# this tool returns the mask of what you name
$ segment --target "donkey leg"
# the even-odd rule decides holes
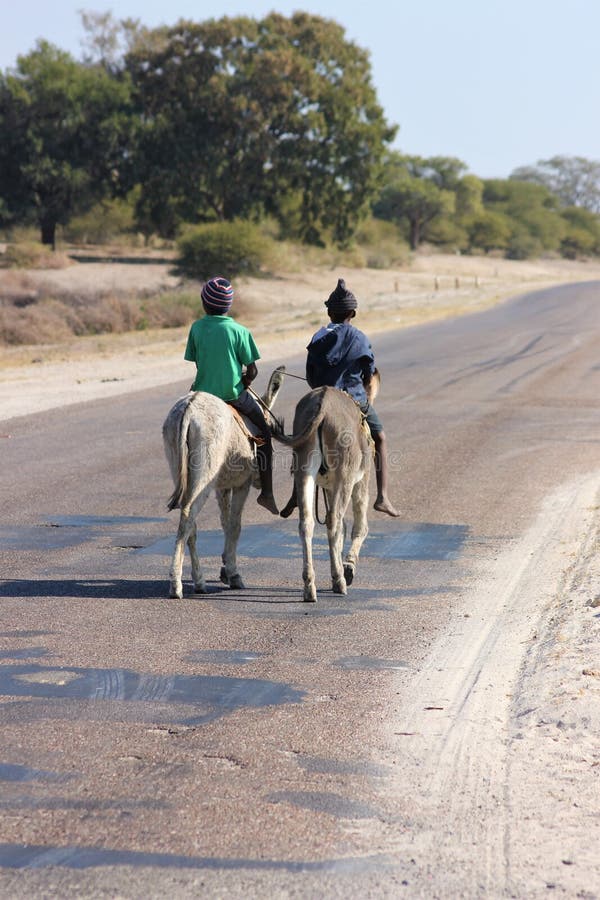
[[[170,598],[182,599],[183,595],[182,573],[186,542],[190,553],[195,591],[202,592],[206,590],[196,547],[196,518],[212,487],[208,485],[198,494],[192,504],[183,508],[180,513],[180,517],[170,572]]]
[[[338,483],[333,491],[329,491],[330,506],[327,525],[332,583],[332,588],[335,593],[347,594],[347,585],[342,560],[344,533],[344,514],[350,499],[350,491],[342,483]]]
[[[220,513],[221,526],[224,534],[226,534],[229,522],[231,506],[231,498],[232,492],[230,488],[223,490],[217,490],[216,494]],[[229,585],[229,580],[227,576],[225,565],[225,553],[223,552],[221,556],[222,564],[220,571],[220,579],[222,583]]]
[[[367,473],[361,480],[355,484],[352,494],[353,522],[351,534],[351,544],[344,562],[344,573],[349,586],[353,581],[361,548],[368,533],[368,501],[369,479]]]
[[[192,517],[187,543],[191,562],[192,578],[195,592],[200,593],[205,592],[205,586],[199,557],[197,549],[197,528],[195,519]]]
[[[243,508],[247,498],[251,484],[251,479],[248,479],[243,485],[232,490],[228,507],[228,516],[225,522],[222,517],[225,538],[224,549],[222,557],[224,566],[221,571],[221,580],[233,589],[244,589],[244,584],[237,568],[237,548],[241,527],[241,520]]]
[[[187,542],[190,554],[193,584],[195,593],[207,593],[207,589],[197,549],[197,531],[196,520],[210,493],[212,485],[208,485],[203,489],[192,503],[189,516],[190,522],[190,527]]]
[[[182,599],[183,595],[182,576],[183,561],[185,550],[185,544],[188,539],[191,529],[191,525],[189,511],[182,510],[180,514],[180,518],[176,537],[175,546],[170,572],[170,585],[169,598]]]
[[[299,530],[303,551],[303,569],[302,573],[304,585],[303,598],[304,602],[316,602],[317,598],[312,552],[312,544],[314,529],[313,509],[315,488],[315,479],[312,473],[296,472],[295,481],[299,512]]]

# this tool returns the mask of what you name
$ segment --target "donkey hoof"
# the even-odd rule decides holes
[[[227,575],[225,567],[223,566],[220,570],[220,581],[229,587],[230,581]]]
[[[234,574],[229,581],[229,587],[234,590],[242,590],[246,588],[241,577],[239,574]]]
[[[335,593],[344,595],[347,594],[347,589],[346,582],[345,578],[338,579],[340,580],[333,581],[332,588],[333,592]]]
[[[183,592],[182,588],[178,588],[171,586],[169,594],[169,599],[179,599],[179,600],[183,599]]]
[[[207,587],[204,583],[200,583],[194,586],[194,592],[197,594],[204,594],[208,593]]]
[[[344,568],[344,575],[347,586],[349,586],[352,584],[354,577],[354,568],[347,564]]]
[[[303,602],[317,603],[317,599],[316,588],[312,587],[305,587],[303,594]]]

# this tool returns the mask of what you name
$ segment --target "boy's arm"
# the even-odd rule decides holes
[[[306,368],[305,373],[306,377],[309,387],[313,388],[315,387],[314,366],[313,362],[311,360],[310,355],[307,355]]]
[[[192,330],[191,328],[188,337],[184,357],[185,360],[188,361],[196,362],[196,348]]]
[[[257,376],[258,372],[256,364],[252,362],[247,365],[246,370],[242,375],[242,382],[245,388],[248,388]]]

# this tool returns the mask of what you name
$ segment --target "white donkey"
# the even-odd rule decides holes
[[[255,451],[246,429],[230,406],[216,396],[202,392],[189,392],[174,404],[162,426],[165,451],[175,486],[168,504],[169,509],[181,508],[180,517],[170,574],[170,597],[181,599],[183,595],[182,570],[186,542],[190,552],[194,590],[198,593],[206,593],[206,585],[196,546],[197,532],[196,519],[212,490],[216,491],[224,537],[224,546],[220,579],[234,589],[243,589],[244,585],[237,568],[237,546],[241,528],[242,510],[252,484],[259,485]],[[267,409],[272,406],[281,386],[284,366],[275,370],[271,376],[263,401]],[[276,428],[274,419],[270,424]]]
[[[372,466],[374,445],[367,425],[357,404],[349,395],[335,388],[326,386],[315,389],[301,398],[296,407],[294,421],[294,435],[273,434],[275,439],[293,448],[294,456],[292,468],[299,514],[299,531],[303,548],[304,601],[315,602],[317,598],[312,552],[316,485],[323,487],[327,505],[326,518],[333,592],[347,594],[347,585],[352,583],[361,547],[368,533],[369,480]],[[344,561],[342,557],[344,537],[344,514],[352,499],[353,519],[350,548]],[[379,373],[375,373],[368,387],[369,400],[373,401],[379,386]]]

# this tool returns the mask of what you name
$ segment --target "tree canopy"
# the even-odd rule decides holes
[[[511,179],[536,183],[544,186],[555,195],[563,206],[577,206],[582,207],[596,214],[600,213],[600,162],[577,156],[562,156],[558,155],[546,160],[541,160],[534,166],[523,166],[513,171]]]
[[[0,76],[0,194],[5,202],[4,219],[26,220],[35,219],[40,227],[43,242],[53,244],[56,227],[109,191],[111,183],[116,182],[127,151],[130,123],[128,112],[129,88],[126,79],[116,79],[100,67],[85,67],[76,61],[69,54],[42,40],[30,54],[19,58],[16,71]]]
[[[380,195],[373,208],[374,214],[384,219],[407,225],[410,246],[414,251],[426,237],[428,227],[436,218],[453,213],[455,209],[455,195],[450,187],[456,187],[466,166],[458,160],[452,158],[438,157],[427,159],[416,156],[403,156],[398,153],[391,153],[387,159],[383,176],[383,185]]]
[[[241,17],[197,23],[182,21],[175,26],[145,33],[124,58],[133,85],[136,109],[142,123],[139,152],[140,216],[150,227],[171,233],[179,221],[206,221],[256,217],[266,212],[282,219],[289,204],[289,193],[298,195],[297,237],[317,242],[325,233],[341,244],[349,238],[373,196],[381,158],[395,131],[385,120],[372,85],[367,53],[345,39],[343,29],[336,22],[299,12],[289,19],[275,13],[260,21]]]
[[[515,178],[482,180],[466,172],[466,166],[459,159],[443,157],[422,158],[393,152],[387,155],[383,168],[379,196],[371,207],[376,217],[396,223],[414,251],[424,242],[464,252],[500,252],[511,258],[522,259],[548,252],[556,252],[573,257],[600,252],[599,228],[600,218],[584,206],[563,206],[563,195],[541,180]],[[592,171],[594,166],[588,165],[585,171]]]

